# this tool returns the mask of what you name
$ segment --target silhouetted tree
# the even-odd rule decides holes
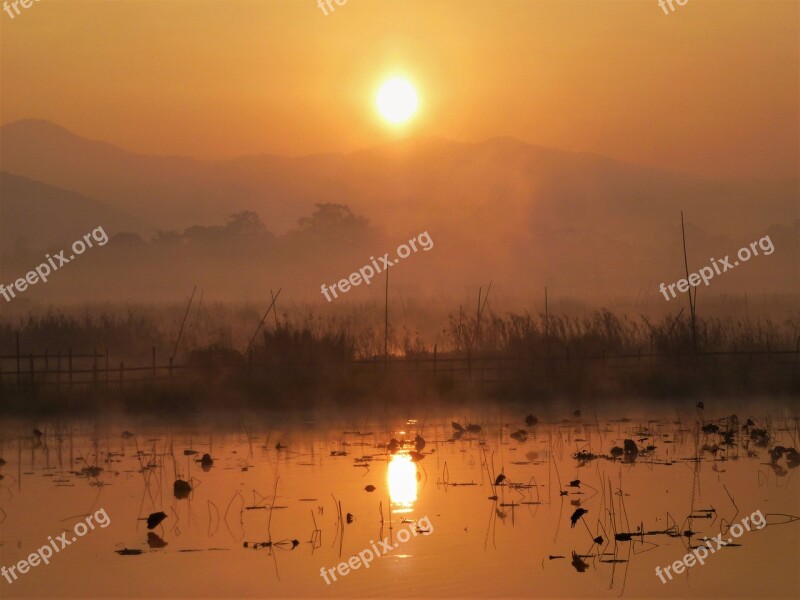
[[[335,236],[338,237],[343,234],[348,235],[363,235],[369,228],[369,220],[364,217],[355,215],[347,205],[332,203],[316,204],[316,210],[311,216],[301,218],[298,222],[300,232]]]

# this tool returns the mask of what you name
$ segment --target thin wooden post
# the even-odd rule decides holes
[[[389,280],[389,272],[387,267],[386,272],[385,299],[385,325],[384,348],[384,371],[386,368],[386,364],[388,360],[388,302]]]
[[[274,307],[278,297],[283,289],[279,289],[277,293],[273,297],[272,301],[255,331],[247,347],[247,352],[249,352],[252,347],[258,333],[261,327],[267,318],[270,311]]]
[[[693,290],[689,287],[688,296],[691,317],[692,335],[693,347],[695,355],[697,355],[698,348],[697,343],[695,319],[695,304],[693,301]],[[683,246],[683,250],[686,276],[687,282],[689,278],[687,253],[686,250],[685,233],[683,211],[681,211],[681,222]],[[696,289],[694,291],[696,295]]]
[[[479,352],[480,344],[480,328],[481,308],[482,290],[482,286],[479,286],[479,291],[477,308],[476,321],[476,326],[474,342],[476,348]]]
[[[550,353],[549,321],[548,298],[548,293],[547,286],[545,286],[545,323],[546,353],[547,358],[549,359]]]
[[[179,344],[187,317],[196,291],[196,285],[195,285],[191,296],[184,316],[182,322],[176,342],[174,350],[172,356],[173,360],[177,353]]]
[[[16,378],[17,386],[21,385],[21,374],[20,351],[20,338],[18,330],[16,333]]]
[[[274,309],[274,314],[275,324],[276,330],[279,326],[279,322],[277,312],[277,306],[275,306]],[[274,303],[276,299],[272,291],[272,289],[270,289],[271,299],[272,297],[273,303]],[[201,296],[201,302],[202,300],[202,294]]]

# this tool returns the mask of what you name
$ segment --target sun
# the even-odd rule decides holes
[[[382,84],[377,94],[376,101],[378,110],[384,119],[394,124],[406,123],[415,113],[418,107],[418,97],[414,86],[406,79],[402,77],[393,77]]]

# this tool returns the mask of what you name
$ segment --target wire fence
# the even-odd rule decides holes
[[[655,353],[605,353],[586,355],[575,355],[567,348],[563,354],[502,356],[474,355],[470,352],[460,355],[444,355],[394,356],[333,362],[306,360],[278,360],[270,361],[243,359],[239,362],[205,357],[201,362],[175,363],[172,358],[159,362],[154,347],[149,358],[135,363],[111,360],[108,352],[74,353],[70,348],[66,352],[20,353],[0,356],[0,393],[5,388],[27,386],[52,386],[69,389],[76,386],[123,386],[127,384],[172,380],[189,376],[200,377],[224,373],[238,378],[291,372],[299,376],[312,376],[326,368],[346,369],[352,376],[378,376],[441,377],[459,381],[491,382],[521,380],[536,374],[546,377],[554,374],[589,368],[613,371],[636,369],[649,370],[685,368],[700,369],[757,367],[761,365],[800,371],[800,350],[773,350]]]

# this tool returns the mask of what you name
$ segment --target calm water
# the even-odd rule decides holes
[[[300,421],[293,425],[250,417],[238,424],[179,427],[123,420],[112,423],[4,422],[2,428],[0,499],[0,564],[8,567],[27,556],[98,509],[105,510],[111,524],[93,530],[11,584],[0,578],[1,597],[324,597],[328,596],[409,597],[662,597],[800,597],[800,520],[800,478],[784,456],[772,463],[769,450],[777,445],[798,448],[797,409],[765,409],[754,404],[751,415],[740,412],[734,424],[724,414],[688,409],[658,418],[646,413],[566,414],[527,427],[524,414],[419,415],[418,420]],[[672,565],[707,536],[729,537],[728,526],[759,510],[769,525],[740,535],[735,546],[723,548],[664,585],[655,574],[655,567]],[[320,574],[386,538],[393,551],[327,585]],[[631,439],[640,453],[613,458],[610,450]],[[177,500],[172,489],[177,476],[194,488],[187,498]],[[144,517],[161,510],[168,516],[149,532]],[[419,460],[410,460],[416,433],[426,441]],[[481,430],[456,434],[452,422],[478,425]],[[700,428],[737,431],[732,439]],[[198,460],[208,452],[214,465],[204,470]],[[390,439],[407,440],[391,455]],[[571,518],[578,508],[588,511],[572,525]],[[493,487],[501,472],[506,480]],[[125,548],[142,554],[119,554]]]

